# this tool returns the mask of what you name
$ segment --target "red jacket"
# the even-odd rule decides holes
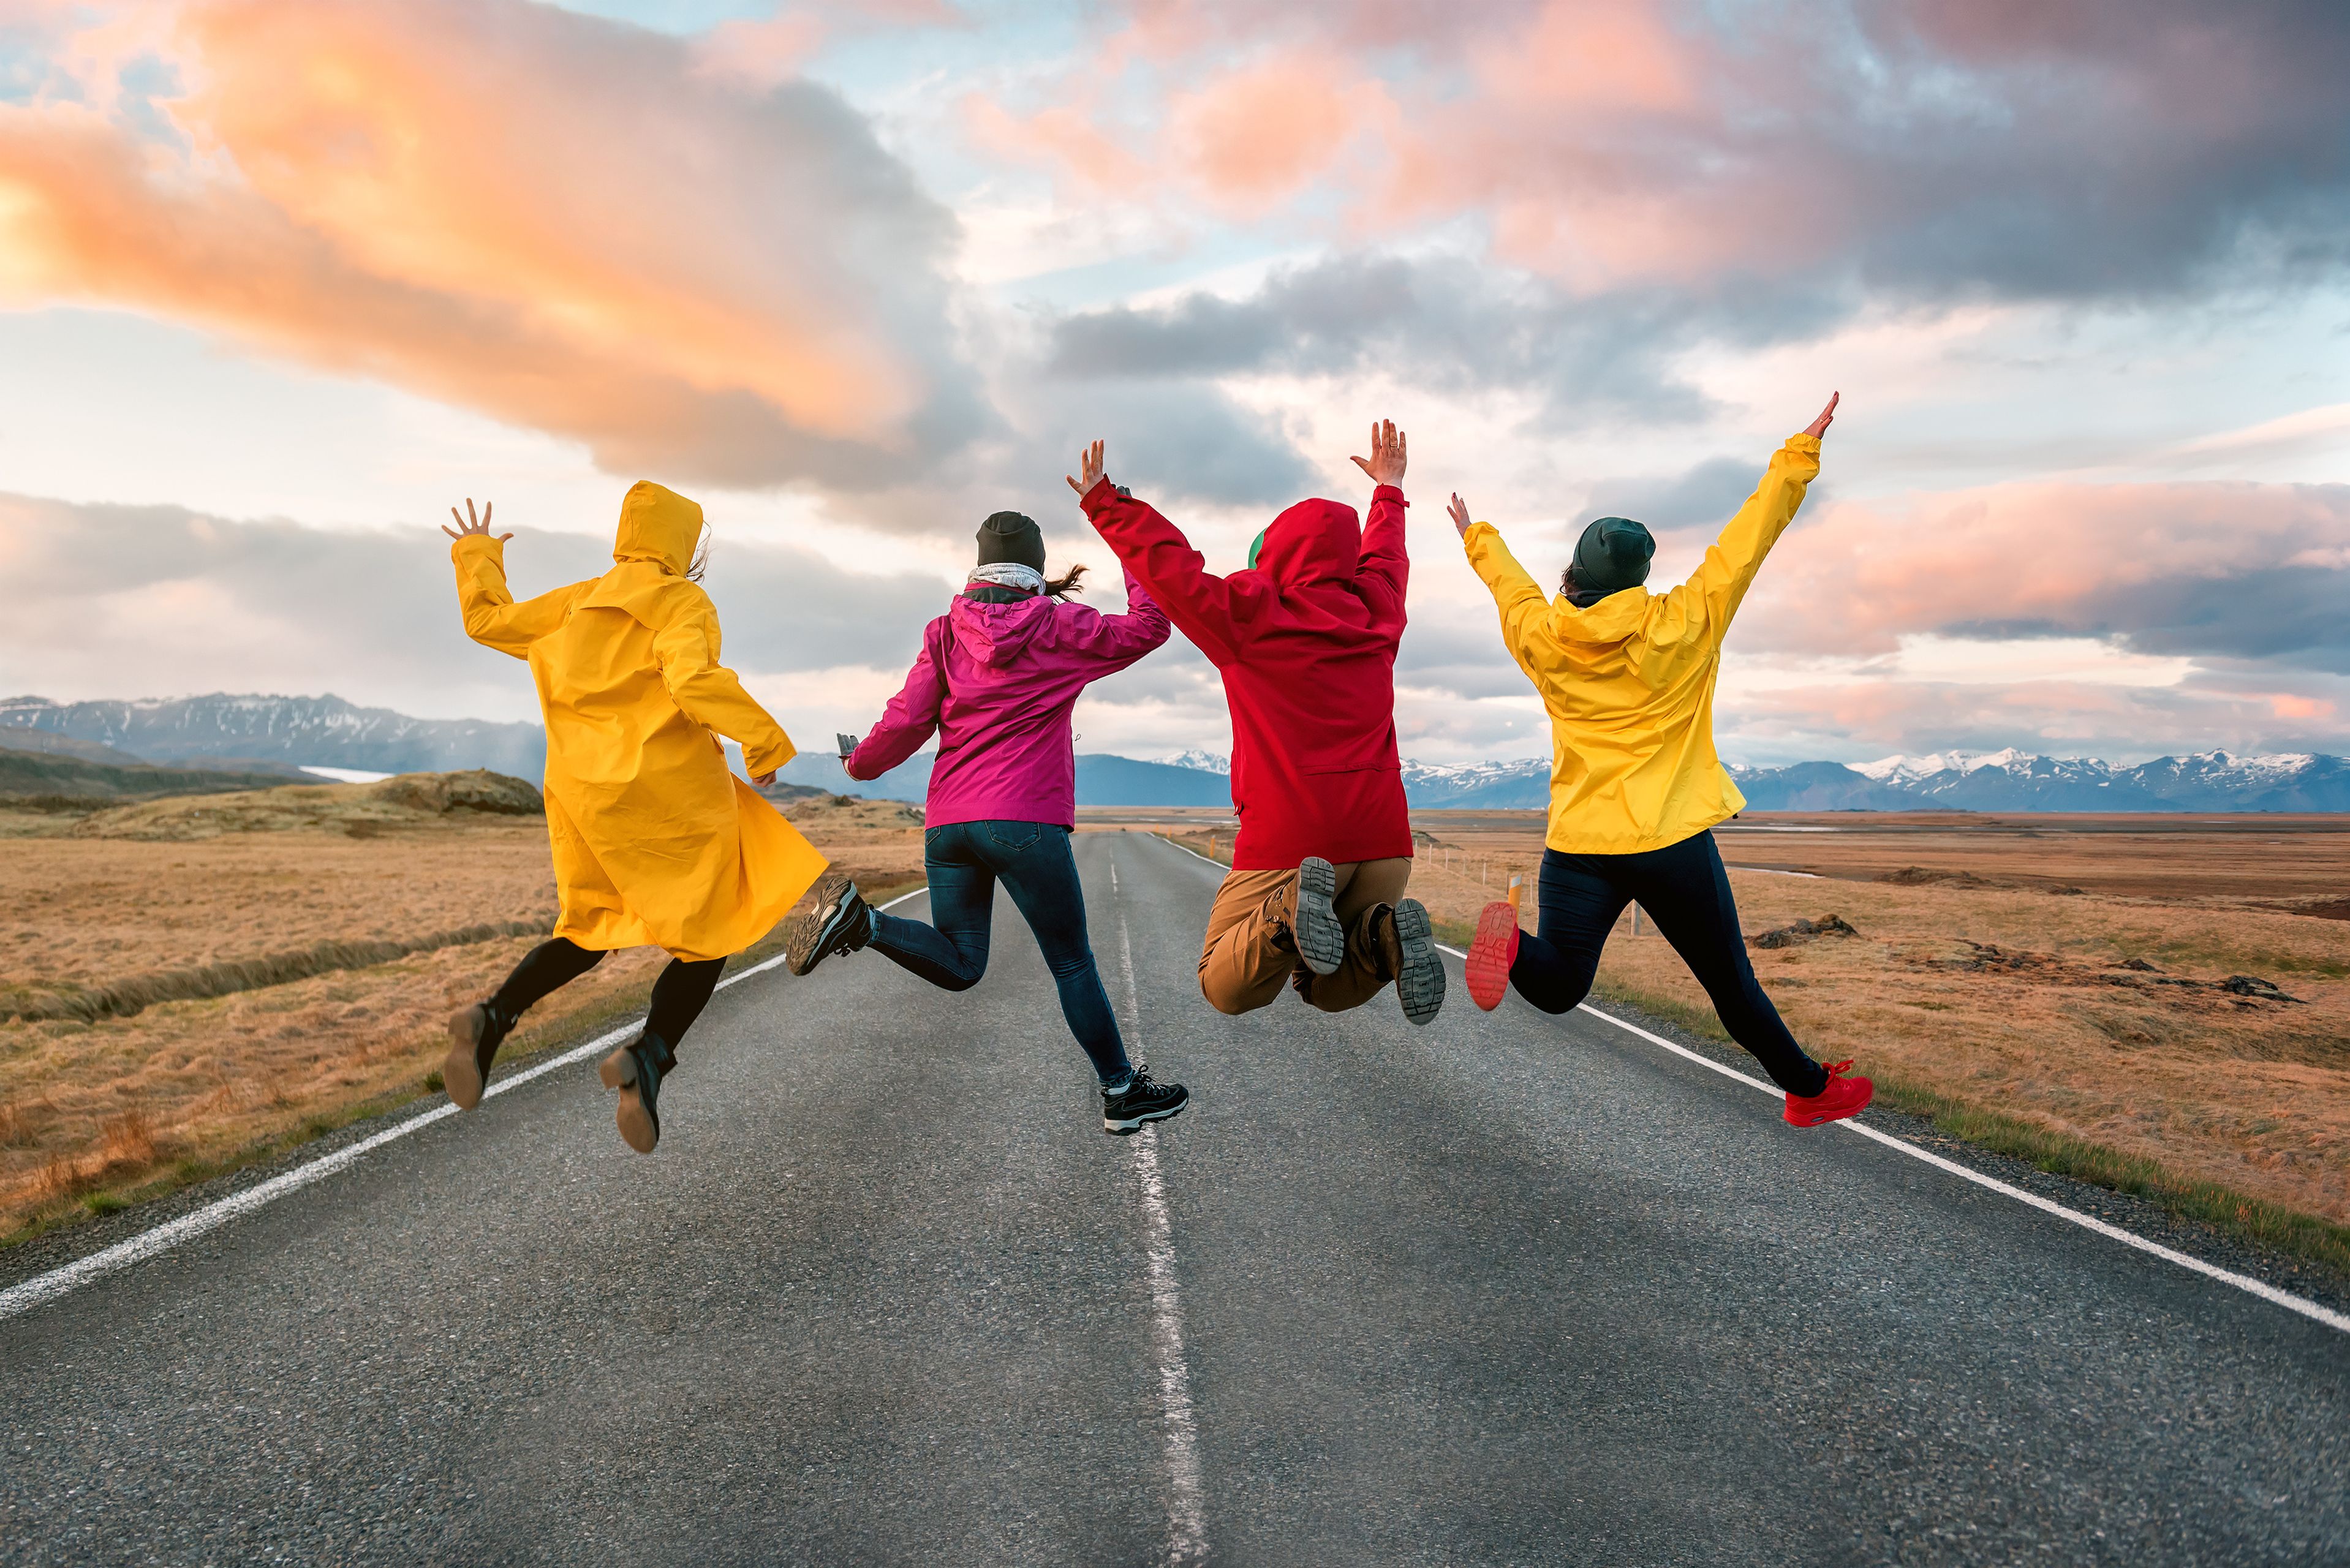
[[[1255,567],[1225,577],[1211,574],[1176,527],[1145,503],[1121,495],[1105,480],[1082,503],[1096,528],[1173,622],[1218,668],[1224,680],[1233,728],[1232,791],[1241,824],[1233,862],[1236,868],[1289,868],[1314,855],[1336,863],[1411,856],[1412,843],[1393,723],[1393,666],[1405,617],[1408,564],[1403,493],[1392,485],[1375,490],[1367,525],[1358,527],[1354,508],[1326,500],[1305,500],[1282,512],[1268,530]]]

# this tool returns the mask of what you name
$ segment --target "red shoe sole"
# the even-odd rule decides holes
[[[1789,1125],[1801,1127],[1816,1126],[1856,1116],[1873,1101],[1874,1087],[1871,1079],[1855,1077],[1835,1080],[1836,1087],[1849,1086],[1856,1092],[1829,1106],[1814,1107],[1810,1101],[1789,1095],[1783,1118]]]
[[[1466,961],[1466,980],[1471,997],[1481,1010],[1492,1012],[1507,995],[1509,971],[1515,956],[1521,933],[1516,910],[1504,900],[1489,904],[1482,912],[1475,938]]]

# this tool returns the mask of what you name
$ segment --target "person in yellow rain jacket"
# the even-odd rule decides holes
[[[1858,1114],[1872,1096],[1870,1080],[1815,1063],[1794,1040],[1752,971],[1728,877],[1710,829],[1746,804],[1714,752],[1712,702],[1724,637],[1764,557],[1792,521],[1819,465],[1820,444],[1839,400],[1834,396],[1816,420],[1774,454],[1762,481],[1688,581],[1659,596],[1644,587],[1655,545],[1645,526],[1627,518],[1600,518],[1585,528],[1555,602],[1548,600],[1488,523],[1473,523],[1457,493],[1451,513],[1470,562],[1494,596],[1508,650],[1541,694],[1554,728],[1554,776],[1534,933],[1522,933],[1514,907],[1497,901],[1484,909],[1465,968],[1472,1000],[1490,1012],[1512,987],[1543,1012],[1566,1012],[1587,995],[1607,938],[1627,903],[1638,901],[1701,981],[1731,1036],[1755,1055],[1786,1095],[1785,1120],[1806,1127]]]
[[[491,508],[456,518],[452,554],[465,632],[477,642],[528,661],[542,705],[547,744],[544,795],[561,911],[552,939],[529,953],[496,993],[454,1016],[443,1085],[461,1109],[478,1106],[496,1050],[528,1006],[595,966],[611,949],[658,945],[672,958],[657,980],[642,1036],[604,1060],[601,1077],[620,1092],[619,1127],[632,1148],[650,1153],[659,1138],[657,1093],[681,1037],[712,996],[727,957],[760,940],[825,871],[827,860],[726,764],[721,734],[742,743],[747,771],[763,785],[795,753],[787,734],[723,664],[716,611],[699,584],[703,517],[699,504],[650,482],[636,483],[623,500],[610,571],[519,603],[507,589],[501,535],[490,535]]]

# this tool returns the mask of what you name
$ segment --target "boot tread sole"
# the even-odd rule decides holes
[[[455,1013],[448,1026],[452,1044],[442,1065],[443,1088],[452,1103],[463,1111],[478,1107],[486,1085],[476,1063],[481,1030],[487,1021],[481,1004],[473,1004]]]
[[[1393,918],[1402,961],[1396,981],[1398,995],[1409,1022],[1422,1026],[1439,1014],[1445,998],[1448,982],[1441,958],[1435,947],[1430,921],[1424,907],[1418,900],[1406,898],[1394,907]]]
[[[1335,911],[1336,876],[1332,864],[1316,857],[1305,860],[1299,869],[1292,931],[1300,958],[1314,973],[1326,976],[1336,972],[1344,961],[1347,934]]]

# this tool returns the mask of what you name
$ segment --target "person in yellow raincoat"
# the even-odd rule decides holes
[[[1638,901],[1701,981],[1731,1036],[1753,1054],[1786,1094],[1785,1120],[1804,1127],[1858,1114],[1874,1093],[1869,1080],[1814,1062],[1795,1041],[1752,971],[1731,887],[1711,829],[1745,805],[1713,748],[1712,703],[1723,639],[1764,557],[1791,522],[1819,467],[1820,444],[1837,404],[1835,396],[1811,426],[1787,441],[1690,579],[1659,596],[1644,587],[1655,543],[1638,522],[1601,517],[1584,530],[1555,602],[1547,599],[1489,523],[1473,523],[1457,493],[1450,509],[1470,562],[1495,597],[1505,644],[1543,698],[1555,732],[1552,795],[1534,934],[1522,933],[1514,906],[1496,901],[1484,910],[1465,967],[1472,1000],[1490,1012],[1513,987],[1540,1010],[1558,1014],[1578,1005],[1590,990],[1604,943],[1627,903]]]
[[[638,482],[624,497],[609,572],[517,603],[508,590],[502,548],[511,535],[490,535],[491,508],[456,518],[452,554],[465,632],[477,642],[528,661],[542,705],[547,744],[544,795],[561,911],[551,940],[526,956],[496,993],[454,1016],[443,1084],[461,1109],[478,1106],[497,1048],[527,1008],[619,948],[656,945],[672,956],[655,985],[643,1035],[602,1063],[603,1081],[621,1091],[617,1120],[630,1147],[649,1153],[659,1139],[657,1093],[681,1037],[712,995],[726,958],[760,940],[825,871],[827,860],[727,765],[720,735],[741,742],[748,773],[764,784],[795,753],[787,734],[722,663],[717,613],[699,583],[700,505],[651,482]]]

